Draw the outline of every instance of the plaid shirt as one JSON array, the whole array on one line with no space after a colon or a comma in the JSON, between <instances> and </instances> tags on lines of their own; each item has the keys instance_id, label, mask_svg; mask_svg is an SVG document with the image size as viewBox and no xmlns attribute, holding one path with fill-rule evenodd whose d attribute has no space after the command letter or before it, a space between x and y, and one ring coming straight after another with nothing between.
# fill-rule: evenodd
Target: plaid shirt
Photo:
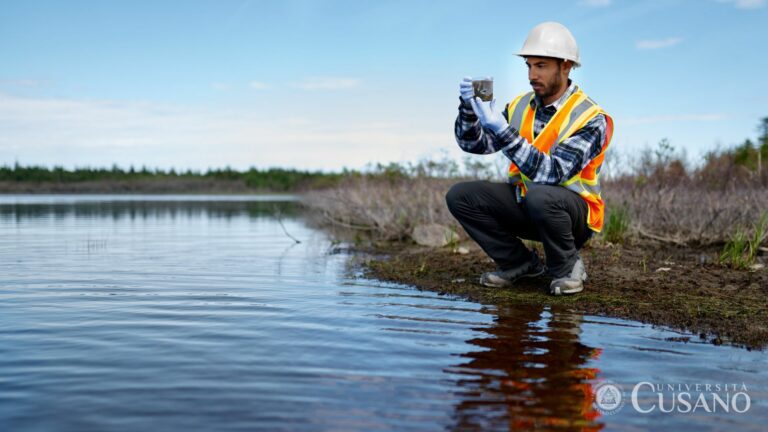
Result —
<instances>
[{"instance_id":1,"label":"plaid shirt","mask_svg":"<svg viewBox=\"0 0 768 432\"><path fill-rule=\"evenodd\" d=\"M460 148L467 152L477 154L490 154L500 151L518 166L521 172L535 183L555 185L564 182L578 173L595 157L601 152L606 136L607 122L603 114L598 114L585 125L558 145L553 146L549 154L540 151L519 134L517 129L511 125L496 135L490 130L483 129L470 104L462 100L455 124L455 135ZM550 105L536 109L540 102L538 96L531 99L531 107L535 109L534 136L538 135L557 111L573 93L579 88L569 80L569 86L563 95ZM507 120L508 112L505 107L502 115Z\"/></svg>"}]
</instances>

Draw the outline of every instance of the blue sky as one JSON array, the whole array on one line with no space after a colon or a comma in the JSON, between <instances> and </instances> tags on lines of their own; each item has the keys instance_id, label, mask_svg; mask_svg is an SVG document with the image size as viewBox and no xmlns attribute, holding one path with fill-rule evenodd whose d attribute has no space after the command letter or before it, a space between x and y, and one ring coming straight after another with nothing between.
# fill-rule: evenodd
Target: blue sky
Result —
<instances>
[{"instance_id":1,"label":"blue sky","mask_svg":"<svg viewBox=\"0 0 768 432\"><path fill-rule=\"evenodd\" d=\"M268 1L252 0L188 1L4 1L0 10L0 163L78 166L129 165L184 169L231 166L237 168L278 166L329 170L364 167L368 162L413 161L427 157L463 157L452 136L461 77L493 75L497 100L504 102L529 89L524 61L515 55L531 28L542 21L559 21L570 28L580 47L583 66L571 77L616 120L613 149L626 157L666 137L694 163L704 151L754 138L759 119L768 115L767 55L768 37L768 0L599 0L530 2L514 1Z\"/></svg>"}]
</instances>

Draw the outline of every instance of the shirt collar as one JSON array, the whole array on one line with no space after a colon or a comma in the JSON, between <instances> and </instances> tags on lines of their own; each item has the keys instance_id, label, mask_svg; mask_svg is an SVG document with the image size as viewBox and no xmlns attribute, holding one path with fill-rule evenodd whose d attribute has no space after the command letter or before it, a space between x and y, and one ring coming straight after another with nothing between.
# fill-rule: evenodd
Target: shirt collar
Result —
<instances>
[{"instance_id":1,"label":"shirt collar","mask_svg":"<svg viewBox=\"0 0 768 432\"><path fill-rule=\"evenodd\" d=\"M570 96L578 90L578 86L569 79L568 80L568 87L561 97L552 103L543 108L548 108L553 107L556 111L561 107ZM540 100L538 96L535 96L531 101L531 107L534 108L540 104Z\"/></svg>"}]
</instances>

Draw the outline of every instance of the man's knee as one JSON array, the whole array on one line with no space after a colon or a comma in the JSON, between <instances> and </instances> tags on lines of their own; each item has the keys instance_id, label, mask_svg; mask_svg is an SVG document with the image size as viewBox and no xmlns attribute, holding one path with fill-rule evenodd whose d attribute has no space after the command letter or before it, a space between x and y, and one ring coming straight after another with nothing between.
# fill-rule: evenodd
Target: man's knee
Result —
<instances>
[{"instance_id":1,"label":"man's knee","mask_svg":"<svg viewBox=\"0 0 768 432\"><path fill-rule=\"evenodd\" d=\"M454 184L446 194L445 198L447 206L452 213L462 204L468 203L466 202L473 194L472 190L476 189L476 182L473 181L469 182L463 182Z\"/></svg>"}]
</instances>

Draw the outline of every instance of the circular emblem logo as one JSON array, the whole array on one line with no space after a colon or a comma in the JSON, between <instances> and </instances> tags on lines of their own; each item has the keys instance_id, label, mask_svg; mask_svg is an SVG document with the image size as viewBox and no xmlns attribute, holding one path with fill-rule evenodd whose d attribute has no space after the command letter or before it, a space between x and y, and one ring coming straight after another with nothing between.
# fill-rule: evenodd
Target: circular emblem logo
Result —
<instances>
[{"instance_id":1,"label":"circular emblem logo","mask_svg":"<svg viewBox=\"0 0 768 432\"><path fill-rule=\"evenodd\" d=\"M622 390L620 386L610 381L603 381L595 386L594 391L594 396L593 407L603 415L609 415L614 414L620 410L625 404L625 398Z\"/></svg>"}]
</instances>

